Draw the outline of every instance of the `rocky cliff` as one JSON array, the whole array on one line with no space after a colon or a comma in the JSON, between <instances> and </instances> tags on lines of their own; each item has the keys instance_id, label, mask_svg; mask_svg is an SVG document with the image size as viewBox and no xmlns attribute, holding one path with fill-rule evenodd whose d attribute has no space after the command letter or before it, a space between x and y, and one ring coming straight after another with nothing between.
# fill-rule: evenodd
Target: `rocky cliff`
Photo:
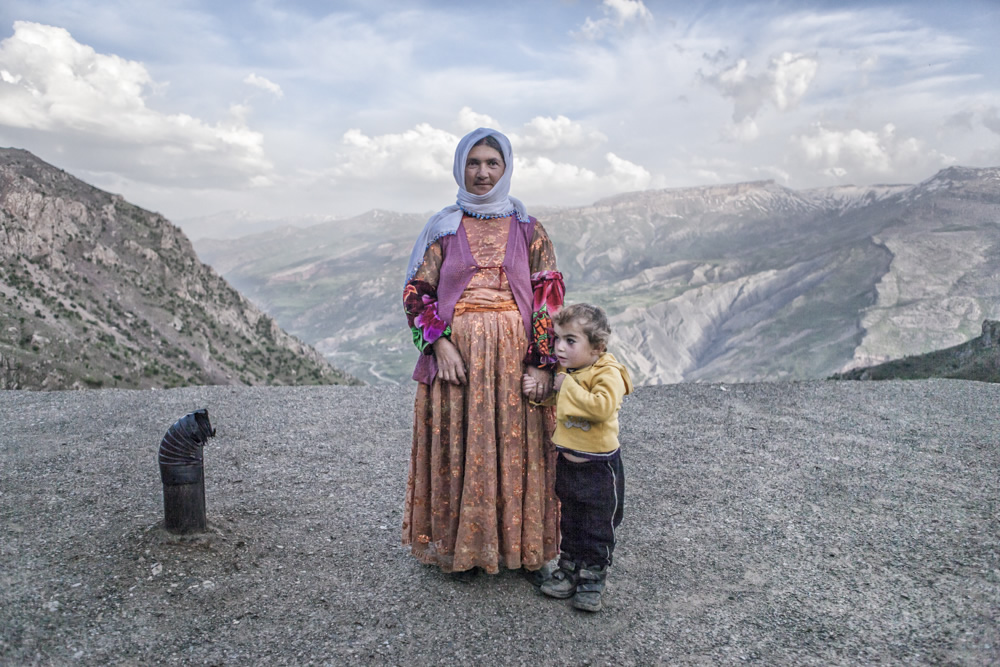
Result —
<instances>
[{"instance_id":1,"label":"rocky cliff","mask_svg":"<svg viewBox=\"0 0 1000 667\"><path fill-rule=\"evenodd\" d=\"M22 150L0 148L0 388L53 389L110 386L133 388L169 387L190 384L317 384L357 382L331 366L313 348L283 331L273 319L241 295L209 267L199 261L184 233L164 218L90 186Z\"/></svg>"}]
</instances>

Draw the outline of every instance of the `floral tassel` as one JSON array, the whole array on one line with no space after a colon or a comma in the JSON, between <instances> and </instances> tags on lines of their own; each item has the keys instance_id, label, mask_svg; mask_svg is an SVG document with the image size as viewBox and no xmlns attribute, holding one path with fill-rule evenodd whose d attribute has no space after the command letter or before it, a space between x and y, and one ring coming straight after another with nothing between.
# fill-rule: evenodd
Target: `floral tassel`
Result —
<instances>
[{"instance_id":1,"label":"floral tassel","mask_svg":"<svg viewBox=\"0 0 1000 667\"><path fill-rule=\"evenodd\" d=\"M404 289L404 308L412 333L414 345L424 354L432 354L432 344L442 336L447 337L451 335L450 326L439 317L436 291L433 286L423 280L411 280Z\"/></svg>"},{"instance_id":2,"label":"floral tassel","mask_svg":"<svg viewBox=\"0 0 1000 667\"><path fill-rule=\"evenodd\" d=\"M533 274L531 278L533 291L532 342L524 363L541 368L554 368L557 364L553 346L554 330L551 316L562 307L565 289L562 274L556 271L546 271Z\"/></svg>"},{"instance_id":3,"label":"floral tassel","mask_svg":"<svg viewBox=\"0 0 1000 667\"><path fill-rule=\"evenodd\" d=\"M539 311L543 306L547 306L548 312L554 314L563 306L565 289L562 273L556 271L543 271L532 274L530 278L533 292L533 311Z\"/></svg>"}]
</instances>

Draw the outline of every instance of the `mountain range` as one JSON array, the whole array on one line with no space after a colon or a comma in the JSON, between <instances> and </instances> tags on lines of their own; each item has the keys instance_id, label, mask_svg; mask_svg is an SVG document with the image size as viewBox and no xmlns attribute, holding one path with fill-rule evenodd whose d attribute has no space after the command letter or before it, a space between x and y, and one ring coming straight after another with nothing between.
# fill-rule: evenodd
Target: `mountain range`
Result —
<instances>
[{"instance_id":1,"label":"mountain range","mask_svg":"<svg viewBox=\"0 0 1000 667\"><path fill-rule=\"evenodd\" d=\"M822 378L854 368L957 345L979 334L983 319L1000 319L1000 168L951 167L916 185L843 186L796 191L768 181L626 193L577 208L530 208L553 239L567 286L567 302L592 301L608 309L614 331L612 349L642 384L701 381L736 382ZM301 227L285 227L235 239L195 241L198 255L289 331L312 344L338 366L367 381L406 381L415 358L401 307L405 262L427 214L406 214L375 210L354 218Z\"/></svg>"},{"instance_id":2,"label":"mountain range","mask_svg":"<svg viewBox=\"0 0 1000 667\"><path fill-rule=\"evenodd\" d=\"M101 191L20 149L0 149L0 389L59 389L96 387L159 388L196 384L305 384L358 383L357 379L332 367L315 349L281 329L272 317L259 309L198 258L185 234L162 216L130 204L120 196Z\"/></svg>"}]
</instances>

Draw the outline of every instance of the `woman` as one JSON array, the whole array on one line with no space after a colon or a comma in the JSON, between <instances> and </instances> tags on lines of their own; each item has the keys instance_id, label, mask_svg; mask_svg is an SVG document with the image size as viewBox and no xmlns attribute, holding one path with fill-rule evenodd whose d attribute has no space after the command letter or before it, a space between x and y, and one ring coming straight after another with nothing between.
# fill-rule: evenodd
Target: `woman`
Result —
<instances>
[{"instance_id":1,"label":"woman","mask_svg":"<svg viewBox=\"0 0 1000 667\"><path fill-rule=\"evenodd\" d=\"M431 217L417 240L410 258L404 295L404 305L415 343L421 353L413 377L417 382L412 450L401 539L422 562L439 566L443 572L474 572L478 567L492 574L503 568L536 571L558 554L558 502L554 494L555 454L549 440L555 423L551 409L533 405L549 392L555 360L551 350L551 315L562 305L564 287L551 242L540 224L528 215L522 202L508 195L513 165L510 143L503 134L481 127L462 138L455 152L454 175L459 188L457 202ZM521 378L527 372L539 386L530 396L521 394Z\"/></svg>"}]
</instances>

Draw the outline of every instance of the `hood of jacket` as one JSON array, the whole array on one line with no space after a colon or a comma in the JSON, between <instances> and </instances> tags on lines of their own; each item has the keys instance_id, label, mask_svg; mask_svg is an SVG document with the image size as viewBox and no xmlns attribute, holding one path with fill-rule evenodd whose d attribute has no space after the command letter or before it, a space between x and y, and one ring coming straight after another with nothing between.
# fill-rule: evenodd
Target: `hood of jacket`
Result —
<instances>
[{"instance_id":1,"label":"hood of jacket","mask_svg":"<svg viewBox=\"0 0 1000 667\"><path fill-rule=\"evenodd\" d=\"M626 367L618 362L611 352L604 352L594 364L586 369L582 369L577 372L585 372L591 369L595 370L601 368L609 367L617 369L622 376L625 386L625 395L633 393L634 386L628 371Z\"/></svg>"}]
</instances>

